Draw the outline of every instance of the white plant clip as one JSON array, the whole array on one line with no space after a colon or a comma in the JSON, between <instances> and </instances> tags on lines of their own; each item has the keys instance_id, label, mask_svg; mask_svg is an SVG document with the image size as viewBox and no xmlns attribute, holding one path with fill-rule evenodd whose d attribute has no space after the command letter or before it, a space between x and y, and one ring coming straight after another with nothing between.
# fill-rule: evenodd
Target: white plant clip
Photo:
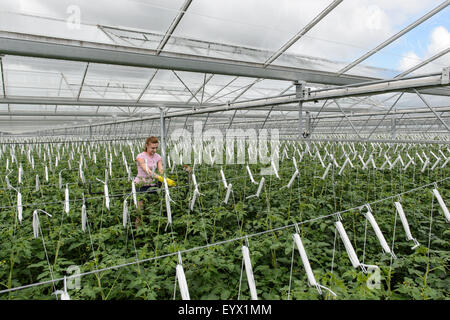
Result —
<instances>
[{"instance_id":1,"label":"white plant clip","mask_svg":"<svg viewBox=\"0 0 450 320\"><path fill-rule=\"evenodd\" d=\"M421 173L423 173L428 165L429 165L430 161L428 157L427 156L423 166L421 170Z\"/></svg>"},{"instance_id":2,"label":"white plant clip","mask_svg":"<svg viewBox=\"0 0 450 320\"><path fill-rule=\"evenodd\" d=\"M316 288L320 295L322 292L321 288L323 288L327 290L332 294L336 297L336 295L333 291L326 287L321 285L317 282L313 273L304 247L301 240L298 229L298 227L296 224L296 231L297 231L293 236L294 241L297 247L308 278L309 285L312 286L316 287Z\"/></svg>"},{"instance_id":3,"label":"white plant clip","mask_svg":"<svg viewBox=\"0 0 450 320\"><path fill-rule=\"evenodd\" d=\"M433 192L437 199L444 213L445 217L448 223L449 221L450 223L450 214L448 209L439 192L436 187L435 189L434 187Z\"/></svg>"},{"instance_id":4,"label":"white plant clip","mask_svg":"<svg viewBox=\"0 0 450 320\"><path fill-rule=\"evenodd\" d=\"M226 204L228 203L229 197L231 193L232 189L232 184L228 184L227 186L227 190L226 195L224 202Z\"/></svg>"},{"instance_id":5,"label":"white plant clip","mask_svg":"<svg viewBox=\"0 0 450 320\"><path fill-rule=\"evenodd\" d=\"M320 162L322 167L325 168L325 166L319 152L317 151L316 150L316 154L319 159Z\"/></svg>"},{"instance_id":6,"label":"white plant clip","mask_svg":"<svg viewBox=\"0 0 450 320\"><path fill-rule=\"evenodd\" d=\"M65 193L64 212L65 211L68 216L69 213L69 193L68 184L66 184Z\"/></svg>"},{"instance_id":7,"label":"white plant clip","mask_svg":"<svg viewBox=\"0 0 450 320\"><path fill-rule=\"evenodd\" d=\"M171 224L172 224L172 219L170 202L174 202L170 197L169 190L165 176L163 180L164 181L165 195L166 208L168 220L165 230L167 230L168 225Z\"/></svg>"},{"instance_id":8,"label":"white plant clip","mask_svg":"<svg viewBox=\"0 0 450 320\"><path fill-rule=\"evenodd\" d=\"M133 201L135 205L136 209L137 207L137 197L135 184L133 179L132 184L132 193Z\"/></svg>"},{"instance_id":9,"label":"white plant clip","mask_svg":"<svg viewBox=\"0 0 450 320\"><path fill-rule=\"evenodd\" d=\"M367 165L364 161L364 159L360 156L362 155L358 155L358 157L362 164L362 168L363 170L367 169Z\"/></svg>"},{"instance_id":10,"label":"white plant clip","mask_svg":"<svg viewBox=\"0 0 450 320\"><path fill-rule=\"evenodd\" d=\"M390 156L389 158L385 152L384 156L386 160L380 168L382 171L386 165L387 164L389 165L389 169L391 169L392 165L392 163L390 161Z\"/></svg>"},{"instance_id":11,"label":"white plant clip","mask_svg":"<svg viewBox=\"0 0 450 320\"><path fill-rule=\"evenodd\" d=\"M192 199L190 203L190 210L193 211L194 206L196 199L197 195L200 195L200 193L196 187L194 190L194 191Z\"/></svg>"},{"instance_id":12,"label":"white plant clip","mask_svg":"<svg viewBox=\"0 0 450 320\"><path fill-rule=\"evenodd\" d=\"M367 212L362 212L363 214L370 223L375 232L376 235L382 247L384 252L390 254L395 259L397 258L393 252L390 249L378 225L372 213L372 212L371 208L369 204L367 204L360 208L366 207L367 208Z\"/></svg>"},{"instance_id":13,"label":"white plant clip","mask_svg":"<svg viewBox=\"0 0 450 320\"><path fill-rule=\"evenodd\" d=\"M321 178L319 179L324 180L328 174L329 171L332 165L332 163L329 163L322 177L315 176L315 178Z\"/></svg>"},{"instance_id":14,"label":"white plant clip","mask_svg":"<svg viewBox=\"0 0 450 320\"><path fill-rule=\"evenodd\" d=\"M259 197L261 191L266 178L262 177L259 183L259 185L257 191L255 195L252 195L245 198L248 199L254 197Z\"/></svg>"},{"instance_id":15,"label":"white plant clip","mask_svg":"<svg viewBox=\"0 0 450 320\"><path fill-rule=\"evenodd\" d=\"M124 228L125 228L127 223L128 213L127 198L125 198L123 202L123 208L122 223Z\"/></svg>"},{"instance_id":16,"label":"white plant clip","mask_svg":"<svg viewBox=\"0 0 450 320\"><path fill-rule=\"evenodd\" d=\"M58 290L53 293L53 294L57 295L60 294L60 299L63 300L71 300L69 295L67 291L66 278L66 276L64 276L64 290Z\"/></svg>"},{"instance_id":17,"label":"white plant clip","mask_svg":"<svg viewBox=\"0 0 450 320\"><path fill-rule=\"evenodd\" d=\"M179 262L176 267L176 275L180 290L181 295L183 300L190 300L190 297L187 283L183 268L182 265L180 252L179 254L178 252Z\"/></svg>"},{"instance_id":18,"label":"white plant clip","mask_svg":"<svg viewBox=\"0 0 450 320\"><path fill-rule=\"evenodd\" d=\"M62 171L66 170L64 169L60 171L58 175L59 189L62 189L62 174L61 176Z\"/></svg>"},{"instance_id":19,"label":"white plant clip","mask_svg":"<svg viewBox=\"0 0 450 320\"><path fill-rule=\"evenodd\" d=\"M278 179L280 179L277 169L273 160L271 160L271 165L275 174Z\"/></svg>"},{"instance_id":20,"label":"white plant clip","mask_svg":"<svg viewBox=\"0 0 450 320\"><path fill-rule=\"evenodd\" d=\"M222 181L224 185L225 188L227 188L227 184L224 173L221 167L220 172L222 179Z\"/></svg>"},{"instance_id":21,"label":"white plant clip","mask_svg":"<svg viewBox=\"0 0 450 320\"><path fill-rule=\"evenodd\" d=\"M407 154L407 158L408 156L409 161L403 169L404 170L406 171L407 169L411 164L416 165L416 164L413 158L409 156L408 152Z\"/></svg>"},{"instance_id":22,"label":"white plant clip","mask_svg":"<svg viewBox=\"0 0 450 320\"><path fill-rule=\"evenodd\" d=\"M423 160L418 153L416 151L416 156L417 156L423 165L424 162Z\"/></svg>"},{"instance_id":23,"label":"white plant clip","mask_svg":"<svg viewBox=\"0 0 450 320\"><path fill-rule=\"evenodd\" d=\"M49 179L48 176L48 169L46 165L44 171L45 169L45 177L47 183Z\"/></svg>"},{"instance_id":24,"label":"white plant clip","mask_svg":"<svg viewBox=\"0 0 450 320\"><path fill-rule=\"evenodd\" d=\"M107 184L107 180L103 181L97 178L95 179L104 184L104 189L105 205L108 210L110 210L110 203L109 192ZM107 171L105 169L105 178L107 178L107 174L106 176Z\"/></svg>"},{"instance_id":25,"label":"white plant clip","mask_svg":"<svg viewBox=\"0 0 450 320\"><path fill-rule=\"evenodd\" d=\"M258 184L254 179L251 171L248 165L247 164L246 168L249 175L250 179L253 184Z\"/></svg>"},{"instance_id":26,"label":"white plant clip","mask_svg":"<svg viewBox=\"0 0 450 320\"><path fill-rule=\"evenodd\" d=\"M52 215L45 211L43 210L37 209L33 211L33 220L32 224L33 228L33 234L34 238L38 238L39 236L39 226L40 226L39 222L38 211L41 211L45 213L50 217L52 217Z\"/></svg>"},{"instance_id":27,"label":"white plant clip","mask_svg":"<svg viewBox=\"0 0 450 320\"><path fill-rule=\"evenodd\" d=\"M12 187L9 180L8 176L5 176L5 179L7 187L8 190L12 189Z\"/></svg>"},{"instance_id":28,"label":"white plant clip","mask_svg":"<svg viewBox=\"0 0 450 320\"><path fill-rule=\"evenodd\" d=\"M36 174L35 181L35 190L36 192L39 191L40 184L39 181L39 176L40 175Z\"/></svg>"},{"instance_id":29,"label":"white plant clip","mask_svg":"<svg viewBox=\"0 0 450 320\"><path fill-rule=\"evenodd\" d=\"M394 204L396 207L397 211L399 214L403 227L405 231L407 240L415 242L414 243L414 247L413 245L412 250L416 249L420 244L419 243L415 238L413 238L411 233L407 219L401 204L400 202L394 202Z\"/></svg>"},{"instance_id":30,"label":"white plant clip","mask_svg":"<svg viewBox=\"0 0 450 320\"><path fill-rule=\"evenodd\" d=\"M433 172L439 162L441 161L441 157L440 159L438 156L436 161L431 168L431 169Z\"/></svg>"},{"instance_id":31,"label":"white plant clip","mask_svg":"<svg viewBox=\"0 0 450 320\"><path fill-rule=\"evenodd\" d=\"M337 161L333 154L330 154L330 156L334 164L337 168L340 168L340 166Z\"/></svg>"},{"instance_id":32,"label":"white plant clip","mask_svg":"<svg viewBox=\"0 0 450 320\"><path fill-rule=\"evenodd\" d=\"M108 187L106 183L104 185L105 202L106 207L109 211L110 209L110 200L109 196Z\"/></svg>"},{"instance_id":33,"label":"white plant clip","mask_svg":"<svg viewBox=\"0 0 450 320\"><path fill-rule=\"evenodd\" d=\"M198 189L198 186L195 174L193 171L192 175L192 179L194 186L195 189Z\"/></svg>"},{"instance_id":34,"label":"white plant clip","mask_svg":"<svg viewBox=\"0 0 450 320\"><path fill-rule=\"evenodd\" d=\"M343 164L340 170L339 171L338 175L341 175L347 163L351 162L350 161L348 157L346 157L346 159Z\"/></svg>"},{"instance_id":35,"label":"white plant clip","mask_svg":"<svg viewBox=\"0 0 450 320\"><path fill-rule=\"evenodd\" d=\"M397 162L401 161L400 162L404 167L404 163L400 155L398 155L398 156L390 166L390 168L388 169L392 170L397 163Z\"/></svg>"},{"instance_id":36,"label":"white plant clip","mask_svg":"<svg viewBox=\"0 0 450 320\"><path fill-rule=\"evenodd\" d=\"M84 197L84 193L83 195L83 201L81 213L81 217L82 231L85 232L86 225L87 219L87 214L85 201Z\"/></svg>"},{"instance_id":37,"label":"white plant clip","mask_svg":"<svg viewBox=\"0 0 450 320\"><path fill-rule=\"evenodd\" d=\"M360 262L352 245L345 230L341 221L336 221L335 224L342 241L343 241L346 251L352 264L355 269L357 268L361 268L361 269L364 273L368 273L366 267L378 268L377 266L373 265L368 265L360 263Z\"/></svg>"},{"instance_id":38,"label":"white plant clip","mask_svg":"<svg viewBox=\"0 0 450 320\"><path fill-rule=\"evenodd\" d=\"M250 291L251 299L254 300L258 300L255 282L253 274L252 266L250 258L249 250L247 246L243 245L242 248L242 252L245 266L248 284Z\"/></svg>"},{"instance_id":39,"label":"white plant clip","mask_svg":"<svg viewBox=\"0 0 450 320\"><path fill-rule=\"evenodd\" d=\"M86 183L85 177L84 174L82 167L83 162L83 158L81 156L79 166L79 175L82 182L82 183Z\"/></svg>"},{"instance_id":40,"label":"white plant clip","mask_svg":"<svg viewBox=\"0 0 450 320\"><path fill-rule=\"evenodd\" d=\"M34 238L38 238L39 236L39 220L37 212L37 210L34 210L33 213L33 223L32 221L33 229L33 236Z\"/></svg>"},{"instance_id":41,"label":"white plant clip","mask_svg":"<svg viewBox=\"0 0 450 320\"><path fill-rule=\"evenodd\" d=\"M440 168L444 168L450 160L450 157L447 157L444 162L441 166Z\"/></svg>"},{"instance_id":42,"label":"white plant clip","mask_svg":"<svg viewBox=\"0 0 450 320\"><path fill-rule=\"evenodd\" d=\"M300 171L296 170L290 180L288 184L287 185L282 187L281 189L286 188L284 187L290 188L295 179L299 173L299 172Z\"/></svg>"},{"instance_id":43,"label":"white plant clip","mask_svg":"<svg viewBox=\"0 0 450 320\"><path fill-rule=\"evenodd\" d=\"M22 176L23 172L22 164L20 163L18 171L18 184L21 184L22 180Z\"/></svg>"}]
</instances>

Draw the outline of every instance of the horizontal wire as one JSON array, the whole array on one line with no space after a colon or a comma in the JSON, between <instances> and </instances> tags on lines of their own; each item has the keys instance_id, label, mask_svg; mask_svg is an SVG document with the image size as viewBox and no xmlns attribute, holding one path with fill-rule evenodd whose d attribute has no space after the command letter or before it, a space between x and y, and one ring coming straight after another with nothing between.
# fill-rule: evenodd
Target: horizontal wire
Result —
<instances>
[{"instance_id":1,"label":"horizontal wire","mask_svg":"<svg viewBox=\"0 0 450 320\"><path fill-rule=\"evenodd\" d=\"M11 292L47 284L51 284L66 279L76 278L92 274L120 268L141 263L147 262L190 252L204 249L215 246L221 245L240 240L261 235L268 233L282 230L318 220L327 218L361 208L364 204L352 208L330 214L321 216L303 221L298 223L295 223L276 228L239 237L225 240L214 243L183 250L154 257L134 261L126 263L85 272L56 279L30 284L4 290L0 290L0 294ZM374 204L394 198L404 194L410 193L429 186L434 185L445 180L450 179L450 177L446 177L446 178L399 193L398 194L370 202L365 204Z\"/></svg>"}]
</instances>

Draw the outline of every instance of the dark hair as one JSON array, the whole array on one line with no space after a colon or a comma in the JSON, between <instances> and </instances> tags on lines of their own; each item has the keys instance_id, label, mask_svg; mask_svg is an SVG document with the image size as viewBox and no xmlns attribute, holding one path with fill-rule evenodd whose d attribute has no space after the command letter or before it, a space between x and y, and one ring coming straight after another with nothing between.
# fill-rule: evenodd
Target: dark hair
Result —
<instances>
[{"instance_id":1,"label":"dark hair","mask_svg":"<svg viewBox=\"0 0 450 320\"><path fill-rule=\"evenodd\" d=\"M147 138L145 143L144 150L145 151L147 150L147 146L151 143L159 143L158 138L154 136L152 136Z\"/></svg>"}]
</instances>

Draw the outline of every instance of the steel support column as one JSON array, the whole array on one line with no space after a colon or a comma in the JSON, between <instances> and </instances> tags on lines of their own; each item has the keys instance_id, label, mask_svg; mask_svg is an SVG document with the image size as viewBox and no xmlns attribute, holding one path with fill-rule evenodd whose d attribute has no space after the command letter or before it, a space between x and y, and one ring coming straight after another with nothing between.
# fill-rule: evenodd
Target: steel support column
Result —
<instances>
[{"instance_id":1,"label":"steel support column","mask_svg":"<svg viewBox=\"0 0 450 320\"><path fill-rule=\"evenodd\" d=\"M163 168L165 171L166 167L166 146L165 142L166 138L165 123L165 111L164 107L160 107L160 128L161 136L160 140L161 146L161 153Z\"/></svg>"}]
</instances>

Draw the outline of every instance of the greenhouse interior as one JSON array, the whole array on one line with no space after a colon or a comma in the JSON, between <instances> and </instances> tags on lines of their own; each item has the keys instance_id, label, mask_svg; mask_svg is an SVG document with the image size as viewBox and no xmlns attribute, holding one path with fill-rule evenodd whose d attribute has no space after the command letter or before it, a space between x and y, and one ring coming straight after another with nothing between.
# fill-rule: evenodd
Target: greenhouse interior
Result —
<instances>
[{"instance_id":1,"label":"greenhouse interior","mask_svg":"<svg viewBox=\"0 0 450 320\"><path fill-rule=\"evenodd\" d=\"M0 300L448 300L450 296L450 212L450 1L318 0L247 1L168 0L72 1L2 0L0 8L0 285Z\"/></svg>"}]
</instances>

